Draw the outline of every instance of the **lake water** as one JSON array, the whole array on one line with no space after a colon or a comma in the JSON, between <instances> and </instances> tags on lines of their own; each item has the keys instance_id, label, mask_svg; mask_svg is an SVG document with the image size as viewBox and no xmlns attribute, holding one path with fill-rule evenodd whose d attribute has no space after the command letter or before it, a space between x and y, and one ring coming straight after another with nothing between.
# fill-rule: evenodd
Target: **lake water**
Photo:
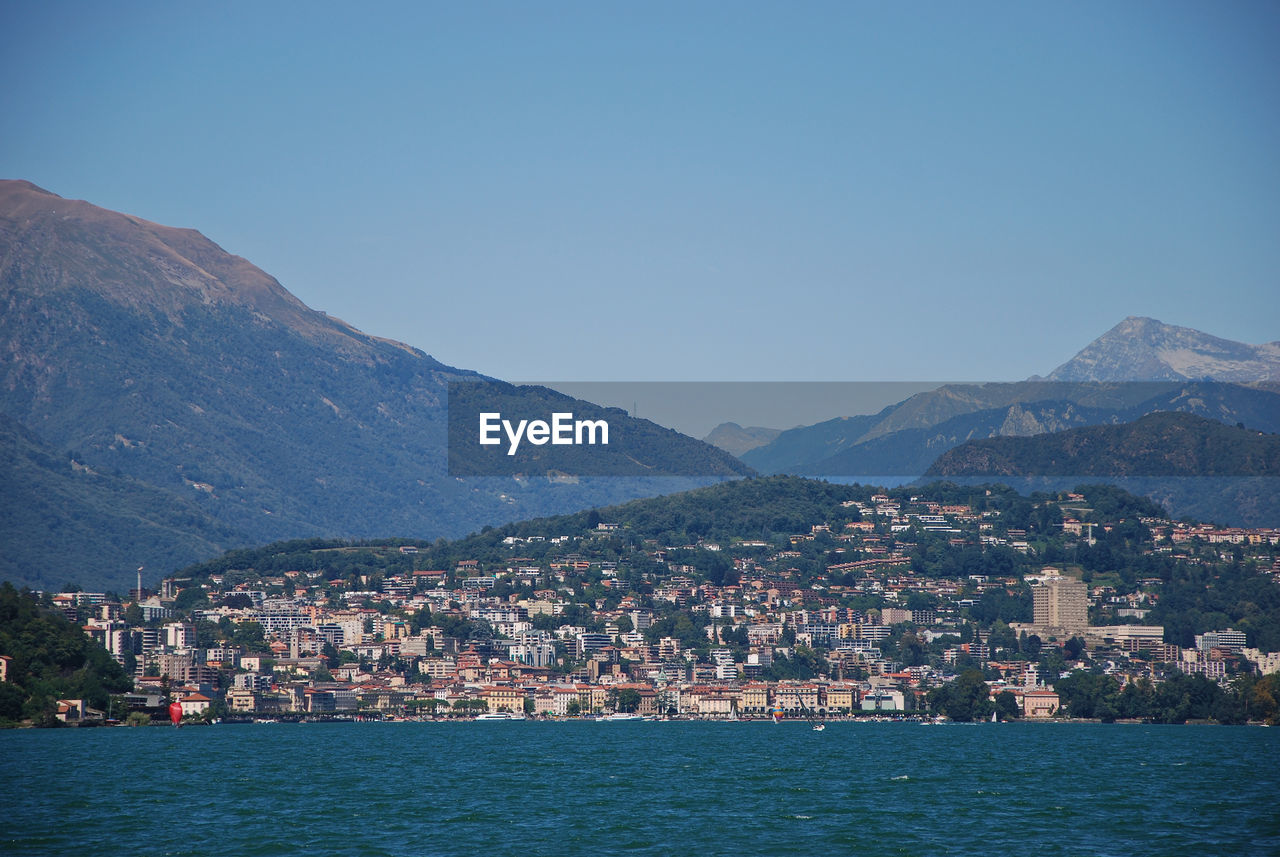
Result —
<instances>
[{"instance_id":1,"label":"lake water","mask_svg":"<svg viewBox=\"0 0 1280 857\"><path fill-rule=\"evenodd\" d=\"M29 855L456 855L850 855L1280 855L1280 729L1074 724L925 725L905 723L832 723L820 734L801 724L669 722L472 722L458 723L268 724L0 732L0 853Z\"/></svg>"}]
</instances>

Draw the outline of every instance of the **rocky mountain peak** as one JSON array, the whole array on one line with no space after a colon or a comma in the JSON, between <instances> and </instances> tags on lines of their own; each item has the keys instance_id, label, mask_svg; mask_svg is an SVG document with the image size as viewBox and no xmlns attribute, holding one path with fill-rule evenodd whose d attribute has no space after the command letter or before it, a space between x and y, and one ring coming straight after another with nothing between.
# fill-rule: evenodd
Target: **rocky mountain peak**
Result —
<instances>
[{"instance_id":1,"label":"rocky mountain peak","mask_svg":"<svg viewBox=\"0 0 1280 857\"><path fill-rule=\"evenodd\" d=\"M1252 345L1219 338L1194 329L1167 324L1152 318L1130 316L1087 346L1048 376L1050 381L1093 382L1210 380L1240 383L1280 381L1280 342Z\"/></svg>"}]
</instances>

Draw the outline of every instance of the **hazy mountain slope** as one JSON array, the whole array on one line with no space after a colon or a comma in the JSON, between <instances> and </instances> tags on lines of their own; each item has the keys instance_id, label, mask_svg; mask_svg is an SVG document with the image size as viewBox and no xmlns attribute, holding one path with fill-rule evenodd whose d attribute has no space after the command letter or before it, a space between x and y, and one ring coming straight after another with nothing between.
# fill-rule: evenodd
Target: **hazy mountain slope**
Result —
<instances>
[{"instance_id":1,"label":"hazy mountain slope","mask_svg":"<svg viewBox=\"0 0 1280 857\"><path fill-rule=\"evenodd\" d=\"M1152 318L1128 317L1086 347L1049 375L1049 380L1072 381L1192 380L1201 379L1246 383L1280 380L1280 342L1252 345L1226 340L1193 329L1165 324Z\"/></svg>"},{"instance_id":2,"label":"hazy mountain slope","mask_svg":"<svg viewBox=\"0 0 1280 857\"><path fill-rule=\"evenodd\" d=\"M303 305L268 275L191 230L172 229L51 194L25 182L0 182L0 407L52 448L69 450L94 469L119 472L179 494L200 483L207 492L206 511L228 528L235 544L305 536L458 535L491 523L576 509L691 486L613 479L562 484L505 478L458 481L446 472L446 387L451 380L480 379L475 373L450 367L406 345L372 337ZM669 433L664 436L686 472L737 474L750 471L730 456L698 441ZM527 393L540 404L543 391Z\"/></svg>"},{"instance_id":3,"label":"hazy mountain slope","mask_svg":"<svg viewBox=\"0 0 1280 857\"><path fill-rule=\"evenodd\" d=\"M882 414L837 418L808 426L801 426L781 432L774 440L755 449L750 450L741 456L744 461L762 473L776 473L783 472L798 465L827 458L858 443L882 416Z\"/></svg>"},{"instance_id":4,"label":"hazy mountain slope","mask_svg":"<svg viewBox=\"0 0 1280 857\"><path fill-rule=\"evenodd\" d=\"M912 397L876 415L835 420L790 430L771 443L746 453L742 458L763 473L783 472L827 476L908 475L923 472L937 455L967 440L986 437L1035 435L1085 425L1126 422L1155 411L1181 411L1269 432L1280 431L1280 394L1265 389L1210 382L1073 383L1036 381L1006 384L954 385Z\"/></svg>"},{"instance_id":5,"label":"hazy mountain slope","mask_svg":"<svg viewBox=\"0 0 1280 857\"><path fill-rule=\"evenodd\" d=\"M791 472L816 473L813 467L860 445L904 431L912 431L912 435L902 435L897 445L902 451L891 454L895 461L927 455L930 448L934 457L944 448L922 447L907 453L908 437L921 439L934 436L926 431L967 415L1009 409L1018 404L1075 402L1080 406L1099 409L1127 407L1149 398L1167 386L1071 384L1030 382L950 385L914 395L873 415L840 418L787 430L772 442L742 456L747 463L764 473ZM967 430L954 429L942 432L946 437L958 433L960 441L973 435ZM1034 433L1032 428L1013 428L1014 434ZM871 471L880 474L912 472L877 469ZM1057 427L1076 424L1074 420Z\"/></svg>"},{"instance_id":6,"label":"hazy mountain slope","mask_svg":"<svg viewBox=\"0 0 1280 857\"><path fill-rule=\"evenodd\" d=\"M230 528L210 517L200 505L206 494L189 488L181 494L163 491L128 477L94 471L61 452L43 445L34 435L9 418L0 416L0 578L39 589L54 589L70 579L123 593L134 584L136 568L141 565L158 573L198 559L213 556L238 540Z\"/></svg>"},{"instance_id":7,"label":"hazy mountain slope","mask_svg":"<svg viewBox=\"0 0 1280 857\"><path fill-rule=\"evenodd\" d=\"M1074 476L1105 477L1162 476L1216 477L1223 476L1280 477L1280 435L1233 427L1191 413L1151 413L1131 422L1118 425L1090 426L1029 437L999 437L971 440L941 455L926 472L925 477L972 476Z\"/></svg>"},{"instance_id":8,"label":"hazy mountain slope","mask_svg":"<svg viewBox=\"0 0 1280 857\"><path fill-rule=\"evenodd\" d=\"M924 473L940 454L969 440L997 436L1024 436L1113 420L1114 416L1111 410L1086 408L1069 401L1050 401L1024 404L1017 403L1004 407L963 414L939 424L923 428L908 428L864 440L825 459L799 466L795 469L799 475L830 476L909 476Z\"/></svg>"},{"instance_id":9,"label":"hazy mountain slope","mask_svg":"<svg viewBox=\"0 0 1280 857\"><path fill-rule=\"evenodd\" d=\"M921 481L942 477L964 484L985 484L997 479L1022 493L1072 490L1082 481L1104 482L1161 503L1175 517L1185 517L1228 525L1255 527L1280 526L1280 436L1227 425L1188 413L1156 413L1125 424L1087 427L1033 437L1004 437L970 441L943 454Z\"/></svg>"},{"instance_id":10,"label":"hazy mountain slope","mask_svg":"<svg viewBox=\"0 0 1280 857\"><path fill-rule=\"evenodd\" d=\"M733 455L740 457L749 450L765 445L773 440L780 434L782 430L763 427L743 427L734 422L725 422L716 427L702 440Z\"/></svg>"},{"instance_id":11,"label":"hazy mountain slope","mask_svg":"<svg viewBox=\"0 0 1280 857\"><path fill-rule=\"evenodd\" d=\"M883 436L905 429L924 428L940 425L958 416L984 411L1038 403L1072 402L1084 408L1116 410L1128 408L1171 389L1173 385L1157 383L1078 383L1029 380L1020 382L946 385L935 390L915 395L883 411L881 419L874 424L862 440ZM1020 434L1035 433L1031 431L1016 431Z\"/></svg>"}]
</instances>

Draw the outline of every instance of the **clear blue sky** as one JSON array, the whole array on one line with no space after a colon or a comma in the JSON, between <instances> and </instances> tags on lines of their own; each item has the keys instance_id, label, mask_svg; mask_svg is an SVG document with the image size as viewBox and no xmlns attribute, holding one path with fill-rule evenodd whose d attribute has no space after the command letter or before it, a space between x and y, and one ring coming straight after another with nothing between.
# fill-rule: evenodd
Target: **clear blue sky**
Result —
<instances>
[{"instance_id":1,"label":"clear blue sky","mask_svg":"<svg viewBox=\"0 0 1280 857\"><path fill-rule=\"evenodd\" d=\"M410 343L448 363L515 380L1011 380L1048 372L1127 315L1146 315L1249 343L1280 339L1280 6L1274 2L892 3L374 3L75 3L44 0L0 6L0 177L28 179L54 192L171 225L192 227L271 273L305 302L368 331Z\"/></svg>"}]
</instances>

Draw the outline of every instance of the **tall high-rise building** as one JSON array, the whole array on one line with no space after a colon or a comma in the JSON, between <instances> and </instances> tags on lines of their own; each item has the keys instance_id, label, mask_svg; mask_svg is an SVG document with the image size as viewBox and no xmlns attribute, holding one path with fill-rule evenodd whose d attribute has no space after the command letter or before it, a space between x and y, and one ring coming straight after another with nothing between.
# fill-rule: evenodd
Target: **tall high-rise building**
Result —
<instances>
[{"instance_id":1,"label":"tall high-rise building","mask_svg":"<svg viewBox=\"0 0 1280 857\"><path fill-rule=\"evenodd\" d=\"M1032 587L1033 601L1033 621L1035 626L1046 631L1072 635L1083 634L1088 627L1088 588L1083 582L1071 578L1051 576Z\"/></svg>"}]
</instances>

